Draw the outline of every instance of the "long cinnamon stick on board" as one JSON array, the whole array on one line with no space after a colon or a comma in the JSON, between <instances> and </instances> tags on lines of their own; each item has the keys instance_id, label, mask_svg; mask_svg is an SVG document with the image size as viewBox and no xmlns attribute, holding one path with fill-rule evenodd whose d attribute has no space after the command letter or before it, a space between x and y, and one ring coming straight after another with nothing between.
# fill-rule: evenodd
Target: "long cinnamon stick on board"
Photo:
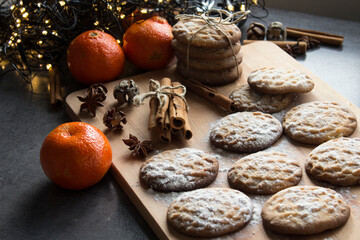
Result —
<instances>
[{"instance_id":1,"label":"long cinnamon stick on board","mask_svg":"<svg viewBox=\"0 0 360 240\"><path fill-rule=\"evenodd\" d=\"M344 40L344 36L326 33L318 31L309 30L296 28L288 27L286 27L287 36L294 37L298 37L307 36L318 40L322 43L330 44L333 45L338 46L342 45L342 44Z\"/></svg>"},{"instance_id":2,"label":"long cinnamon stick on board","mask_svg":"<svg viewBox=\"0 0 360 240\"><path fill-rule=\"evenodd\" d=\"M299 47L299 49L301 54L305 54L306 53L307 45L305 42L291 41L268 41L266 42L271 42L279 46L281 48L285 48L287 44L288 45L291 47L296 45L297 43ZM245 40L247 39L243 40L243 45L244 45L259 41L265 41L263 40Z\"/></svg>"},{"instance_id":3,"label":"long cinnamon stick on board","mask_svg":"<svg viewBox=\"0 0 360 240\"><path fill-rule=\"evenodd\" d=\"M233 101L227 97L217 92L213 89L193 79L188 79L182 78L181 82L191 91L210 101L220 107L225 109L230 112L234 112L235 110L235 105L234 101Z\"/></svg>"}]
</instances>

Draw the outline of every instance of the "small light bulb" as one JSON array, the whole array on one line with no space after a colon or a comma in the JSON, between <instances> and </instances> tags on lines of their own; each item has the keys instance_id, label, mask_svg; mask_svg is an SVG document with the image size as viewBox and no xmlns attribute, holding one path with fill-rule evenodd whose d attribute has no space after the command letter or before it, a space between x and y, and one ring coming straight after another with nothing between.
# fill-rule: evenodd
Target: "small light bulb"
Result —
<instances>
[{"instance_id":1,"label":"small light bulb","mask_svg":"<svg viewBox=\"0 0 360 240\"><path fill-rule=\"evenodd\" d=\"M45 30L43 30L42 33L43 35L47 35L48 32Z\"/></svg>"},{"instance_id":2,"label":"small light bulb","mask_svg":"<svg viewBox=\"0 0 360 240\"><path fill-rule=\"evenodd\" d=\"M45 24L47 24L51 21L48 19L46 21L45 19Z\"/></svg>"},{"instance_id":3,"label":"small light bulb","mask_svg":"<svg viewBox=\"0 0 360 240\"><path fill-rule=\"evenodd\" d=\"M95 21L94 24L96 26L100 25L99 24L99 21Z\"/></svg>"},{"instance_id":4,"label":"small light bulb","mask_svg":"<svg viewBox=\"0 0 360 240\"><path fill-rule=\"evenodd\" d=\"M39 54L36 56L40 59L44 56L40 54Z\"/></svg>"},{"instance_id":5,"label":"small light bulb","mask_svg":"<svg viewBox=\"0 0 360 240\"><path fill-rule=\"evenodd\" d=\"M142 9L141 12L142 14L146 14L147 13L147 9Z\"/></svg>"},{"instance_id":6,"label":"small light bulb","mask_svg":"<svg viewBox=\"0 0 360 240\"><path fill-rule=\"evenodd\" d=\"M9 8L12 10L16 7L13 5Z\"/></svg>"},{"instance_id":7,"label":"small light bulb","mask_svg":"<svg viewBox=\"0 0 360 240\"><path fill-rule=\"evenodd\" d=\"M120 16L121 19L124 19L125 17L124 13L123 15L122 13Z\"/></svg>"},{"instance_id":8,"label":"small light bulb","mask_svg":"<svg viewBox=\"0 0 360 240\"><path fill-rule=\"evenodd\" d=\"M234 11L234 6L230 4L230 5L227 6L228 10L232 12Z\"/></svg>"},{"instance_id":9,"label":"small light bulb","mask_svg":"<svg viewBox=\"0 0 360 240\"><path fill-rule=\"evenodd\" d=\"M21 13L25 12L26 9L24 7L20 9L20 11Z\"/></svg>"},{"instance_id":10,"label":"small light bulb","mask_svg":"<svg viewBox=\"0 0 360 240\"><path fill-rule=\"evenodd\" d=\"M27 18L29 14L27 13L29 12L25 12L22 16L24 17L22 18Z\"/></svg>"},{"instance_id":11,"label":"small light bulb","mask_svg":"<svg viewBox=\"0 0 360 240\"><path fill-rule=\"evenodd\" d=\"M119 45L121 42L119 39L115 40L118 42Z\"/></svg>"},{"instance_id":12,"label":"small light bulb","mask_svg":"<svg viewBox=\"0 0 360 240\"><path fill-rule=\"evenodd\" d=\"M59 1L60 6L64 6L66 4L65 1Z\"/></svg>"},{"instance_id":13,"label":"small light bulb","mask_svg":"<svg viewBox=\"0 0 360 240\"><path fill-rule=\"evenodd\" d=\"M21 39L17 39L17 43L21 43Z\"/></svg>"},{"instance_id":14,"label":"small light bulb","mask_svg":"<svg viewBox=\"0 0 360 240\"><path fill-rule=\"evenodd\" d=\"M245 11L245 4L242 4L240 7L241 12L242 11Z\"/></svg>"},{"instance_id":15,"label":"small light bulb","mask_svg":"<svg viewBox=\"0 0 360 240\"><path fill-rule=\"evenodd\" d=\"M44 42L41 40L39 40L38 43L40 45Z\"/></svg>"},{"instance_id":16,"label":"small light bulb","mask_svg":"<svg viewBox=\"0 0 360 240\"><path fill-rule=\"evenodd\" d=\"M46 67L49 71L52 67L52 66L49 62L47 65L46 63Z\"/></svg>"},{"instance_id":17,"label":"small light bulb","mask_svg":"<svg viewBox=\"0 0 360 240\"><path fill-rule=\"evenodd\" d=\"M16 19L16 22L19 23L22 21L20 19Z\"/></svg>"},{"instance_id":18,"label":"small light bulb","mask_svg":"<svg viewBox=\"0 0 360 240\"><path fill-rule=\"evenodd\" d=\"M20 1L19 4L22 5L23 5L23 1Z\"/></svg>"},{"instance_id":19,"label":"small light bulb","mask_svg":"<svg viewBox=\"0 0 360 240\"><path fill-rule=\"evenodd\" d=\"M158 0L159 3L162 3L164 1L162 0Z\"/></svg>"}]
</instances>

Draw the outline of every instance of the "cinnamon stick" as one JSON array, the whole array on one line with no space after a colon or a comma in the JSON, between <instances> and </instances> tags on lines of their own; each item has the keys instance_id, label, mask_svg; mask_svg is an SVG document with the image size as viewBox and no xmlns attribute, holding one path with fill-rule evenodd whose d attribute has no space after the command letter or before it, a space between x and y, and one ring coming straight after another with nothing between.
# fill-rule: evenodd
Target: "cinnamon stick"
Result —
<instances>
[{"instance_id":1,"label":"cinnamon stick","mask_svg":"<svg viewBox=\"0 0 360 240\"><path fill-rule=\"evenodd\" d=\"M51 108L54 109L58 108L62 105L63 101L63 99L61 91L60 76L58 71L56 67L52 67L49 71L49 80L50 96L50 100Z\"/></svg>"},{"instance_id":2,"label":"cinnamon stick","mask_svg":"<svg viewBox=\"0 0 360 240\"><path fill-rule=\"evenodd\" d=\"M178 129L180 129L184 127L185 123L185 115L187 115L187 111L186 104L179 96L174 95L170 101L169 106L170 124L171 128ZM183 93L183 89L182 88L178 88L173 90L173 92L177 94L181 94ZM174 87L182 85L178 82L173 82L172 85Z\"/></svg>"},{"instance_id":3,"label":"cinnamon stick","mask_svg":"<svg viewBox=\"0 0 360 240\"><path fill-rule=\"evenodd\" d=\"M150 112L149 114L148 129L149 130L156 127L156 115L159 102L157 98L156 97L152 97L149 102Z\"/></svg>"},{"instance_id":4,"label":"cinnamon stick","mask_svg":"<svg viewBox=\"0 0 360 240\"><path fill-rule=\"evenodd\" d=\"M170 143L171 141L171 132L170 130L165 132L161 131L160 135L160 139L164 142L166 143Z\"/></svg>"},{"instance_id":5,"label":"cinnamon stick","mask_svg":"<svg viewBox=\"0 0 360 240\"><path fill-rule=\"evenodd\" d=\"M186 115L185 120L185 126L181 129L182 131L182 133L185 139L188 140L192 138L193 134L191 130L189 121L188 116L189 115Z\"/></svg>"},{"instance_id":6,"label":"cinnamon stick","mask_svg":"<svg viewBox=\"0 0 360 240\"><path fill-rule=\"evenodd\" d=\"M322 32L318 31L309 30L296 28L288 27L286 27L286 31L288 36L292 37L296 37L298 38L303 36L307 36L318 40L322 43L330 44L333 45L338 46L342 45L342 44L344 40L344 36L327 33Z\"/></svg>"},{"instance_id":7,"label":"cinnamon stick","mask_svg":"<svg viewBox=\"0 0 360 240\"><path fill-rule=\"evenodd\" d=\"M166 95L164 95L164 97L163 101L159 107L155 118L157 126L159 126L161 129L165 122L165 116L169 106L169 102L170 100L168 96ZM163 78L160 82L160 85L163 86L171 86L171 79L167 78Z\"/></svg>"},{"instance_id":8,"label":"cinnamon stick","mask_svg":"<svg viewBox=\"0 0 360 240\"><path fill-rule=\"evenodd\" d=\"M306 53L307 45L305 42L291 41L268 41L266 42L271 42L275 44L281 48L285 48L288 44L291 47L295 46L294 45L298 44L299 48L301 54L305 54ZM263 40L245 40L247 39L243 40L243 45L244 45L259 41L265 41Z\"/></svg>"},{"instance_id":9,"label":"cinnamon stick","mask_svg":"<svg viewBox=\"0 0 360 240\"><path fill-rule=\"evenodd\" d=\"M233 101L227 97L217 92L213 89L193 79L188 79L182 78L181 82L191 91L210 101L220 107L230 112L234 112L235 110L235 105L234 101Z\"/></svg>"}]
</instances>

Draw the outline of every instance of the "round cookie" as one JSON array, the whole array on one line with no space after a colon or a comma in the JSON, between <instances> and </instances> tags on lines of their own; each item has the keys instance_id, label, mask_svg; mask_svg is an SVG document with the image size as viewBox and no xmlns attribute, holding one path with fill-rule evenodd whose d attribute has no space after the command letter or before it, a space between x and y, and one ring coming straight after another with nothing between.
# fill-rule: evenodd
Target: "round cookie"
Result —
<instances>
[{"instance_id":1,"label":"round cookie","mask_svg":"<svg viewBox=\"0 0 360 240\"><path fill-rule=\"evenodd\" d=\"M193 190L199 188L205 187L214 181L218 173L219 164L216 158L200 150L192 148L183 148L181 149L177 149L165 151L152 157L143 163L140 169L140 179L142 183L156 191L167 192L175 191L176 192Z\"/></svg>"},{"instance_id":2,"label":"round cookie","mask_svg":"<svg viewBox=\"0 0 360 240\"><path fill-rule=\"evenodd\" d=\"M236 42L238 43L233 44L233 49L229 46L225 48L205 48L190 46L189 49L189 57L192 58L204 59L213 60L219 60L233 56L234 52L236 54L240 51L241 47L241 46L240 42ZM176 52L185 56L187 55L187 48L188 48L187 44L185 44L181 43L174 38L172 41L172 45Z\"/></svg>"},{"instance_id":3,"label":"round cookie","mask_svg":"<svg viewBox=\"0 0 360 240\"><path fill-rule=\"evenodd\" d=\"M274 94L297 93L303 93L310 92L314 87L314 83L310 77L307 74L299 72L293 69L265 67L254 71L250 73L247 80L250 87L259 92L267 94Z\"/></svg>"},{"instance_id":4,"label":"round cookie","mask_svg":"<svg viewBox=\"0 0 360 240\"><path fill-rule=\"evenodd\" d=\"M206 60L207 59L200 59L193 57L194 58L189 58L189 67L193 69L203 70L210 71L224 70L227 69L234 67L242 62L243 58L242 52L238 52L235 56L231 56L227 58L214 60L210 59ZM178 59L183 65L187 66L187 59L186 55L184 55L176 53L176 55Z\"/></svg>"},{"instance_id":5,"label":"round cookie","mask_svg":"<svg viewBox=\"0 0 360 240\"><path fill-rule=\"evenodd\" d=\"M215 25L222 30L221 31L212 25L207 25L203 19L196 19L183 19L176 23L173 27L172 32L175 39L184 44L189 44L189 40L191 46L209 48L225 48L230 46L229 39L232 45L236 43L241 39L241 31L235 24ZM212 21L218 21L215 17ZM225 32L226 36L223 34Z\"/></svg>"},{"instance_id":6,"label":"round cookie","mask_svg":"<svg viewBox=\"0 0 360 240\"><path fill-rule=\"evenodd\" d=\"M228 171L228 182L232 187L247 193L260 194L272 194L289 187L296 185L300 180L302 176L302 171L299 162L282 153L271 151L261 152L251 154L238 160Z\"/></svg>"},{"instance_id":7,"label":"round cookie","mask_svg":"<svg viewBox=\"0 0 360 240\"><path fill-rule=\"evenodd\" d=\"M268 114L257 112L238 112L226 116L222 118L211 128L210 135L210 140L212 144L224 150L235 152L255 152L266 148L273 144L282 134L282 127L280 122L274 117Z\"/></svg>"},{"instance_id":8,"label":"round cookie","mask_svg":"<svg viewBox=\"0 0 360 240\"><path fill-rule=\"evenodd\" d=\"M357 124L356 116L350 111L350 109L334 102L325 102L316 101L312 102L306 103L297 106L289 110L284 117L282 123L285 133L292 139L303 143L314 144L319 144L335 138L344 137L348 136L353 133L356 128Z\"/></svg>"},{"instance_id":9,"label":"round cookie","mask_svg":"<svg viewBox=\"0 0 360 240\"><path fill-rule=\"evenodd\" d=\"M262 217L264 226L275 232L283 234L296 234L303 235L319 233L331 229L338 227L346 223L350 214L350 208L343 197L331 189L313 186L295 186L283 190L275 194L264 204L261 215Z\"/></svg>"},{"instance_id":10,"label":"round cookie","mask_svg":"<svg viewBox=\"0 0 360 240\"><path fill-rule=\"evenodd\" d=\"M281 111L285 108L290 104L292 100L292 96L290 93L286 94L276 94L278 95L263 94L255 91L251 89L249 85L245 84L236 89L230 94L229 98L235 102L235 107L236 111L259 111L267 113L273 113Z\"/></svg>"},{"instance_id":11,"label":"round cookie","mask_svg":"<svg viewBox=\"0 0 360 240\"><path fill-rule=\"evenodd\" d=\"M313 150L306 161L305 168L308 174L312 175L316 179L329 182L334 185L348 186L360 184L360 138L337 138L339 139L330 140L320 145Z\"/></svg>"},{"instance_id":12,"label":"round cookie","mask_svg":"<svg viewBox=\"0 0 360 240\"><path fill-rule=\"evenodd\" d=\"M177 72L182 76L185 78L192 78L206 85L213 86L226 84L231 83L235 81L240 77L242 72L242 68L240 65L227 69L219 71L207 71L190 68L188 69L186 65L178 61L177 66Z\"/></svg>"},{"instance_id":13,"label":"round cookie","mask_svg":"<svg viewBox=\"0 0 360 240\"><path fill-rule=\"evenodd\" d=\"M196 237L206 237L208 238L220 236L240 229L246 225L250 220L252 215L252 204L250 198L239 191L226 188L206 188L184 193L171 203L167 212L167 220L173 227L184 234Z\"/></svg>"}]
</instances>

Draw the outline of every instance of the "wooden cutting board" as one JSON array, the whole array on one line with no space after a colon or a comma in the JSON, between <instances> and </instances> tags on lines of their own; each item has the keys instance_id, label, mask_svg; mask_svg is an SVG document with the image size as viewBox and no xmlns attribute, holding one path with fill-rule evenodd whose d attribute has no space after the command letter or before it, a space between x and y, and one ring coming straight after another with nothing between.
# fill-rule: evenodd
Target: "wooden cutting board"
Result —
<instances>
[{"instance_id":1,"label":"wooden cutting board","mask_svg":"<svg viewBox=\"0 0 360 240\"><path fill-rule=\"evenodd\" d=\"M216 154L219 158L220 168L218 178L208 187L229 187L226 179L227 169L237 160L245 155L224 152L211 146L208 139L209 128L218 118L228 115L225 111L191 92L186 93L186 98L190 107L189 116L194 138L186 142L181 136L173 136L172 142L167 146L158 140L157 132L149 132L147 128L149 111L148 103L138 107L126 104L121 108L126 114L128 122L121 133L110 133L103 124L102 119L105 112L117 104L112 95L114 87L120 80L105 84L109 91L103 108L98 108L96 117L91 117L85 112L79 112L81 102L76 97L85 95L85 89L70 94L66 99L66 106L69 116L75 121L82 121L94 125L104 132L110 141L113 151L113 162L111 171L121 186L160 239L193 239L176 232L166 221L166 214L167 208L171 201L182 193L158 193L141 185L138 178L140 166L144 160L139 158L133 157L122 140L132 134L136 136L141 140L152 140L157 150L154 154L170 149L186 147L192 147ZM309 153L315 146L296 143L284 135L270 148L289 153L302 163L303 175L299 185L318 185L332 188L342 194L351 207L351 216L346 225L340 228L323 233L304 237L283 236L264 229L261 220L260 214L262 205L271 196L249 195L254 205L254 215L249 224L243 229L218 239L335 239L359 239L360 233L360 186L350 187L334 187L326 183L314 182L310 180L304 170L304 163ZM243 59L242 65L243 71L241 78L234 83L216 88L220 92L228 96L235 86L245 84L247 76L251 71L265 66L294 68L310 75L315 80L315 87L312 92L305 94L299 94L288 108L281 112L272 115L281 120L285 113L292 107L299 104L316 100L325 101L336 101L349 107L360 120L360 109L358 108L274 44L267 42L257 42L242 47ZM149 79L159 80L164 77L170 77L174 82L182 79L175 73L175 65L169 68L146 73L138 76L131 77L139 86L141 93L147 92ZM359 127L351 137L360 137Z\"/></svg>"}]
</instances>

